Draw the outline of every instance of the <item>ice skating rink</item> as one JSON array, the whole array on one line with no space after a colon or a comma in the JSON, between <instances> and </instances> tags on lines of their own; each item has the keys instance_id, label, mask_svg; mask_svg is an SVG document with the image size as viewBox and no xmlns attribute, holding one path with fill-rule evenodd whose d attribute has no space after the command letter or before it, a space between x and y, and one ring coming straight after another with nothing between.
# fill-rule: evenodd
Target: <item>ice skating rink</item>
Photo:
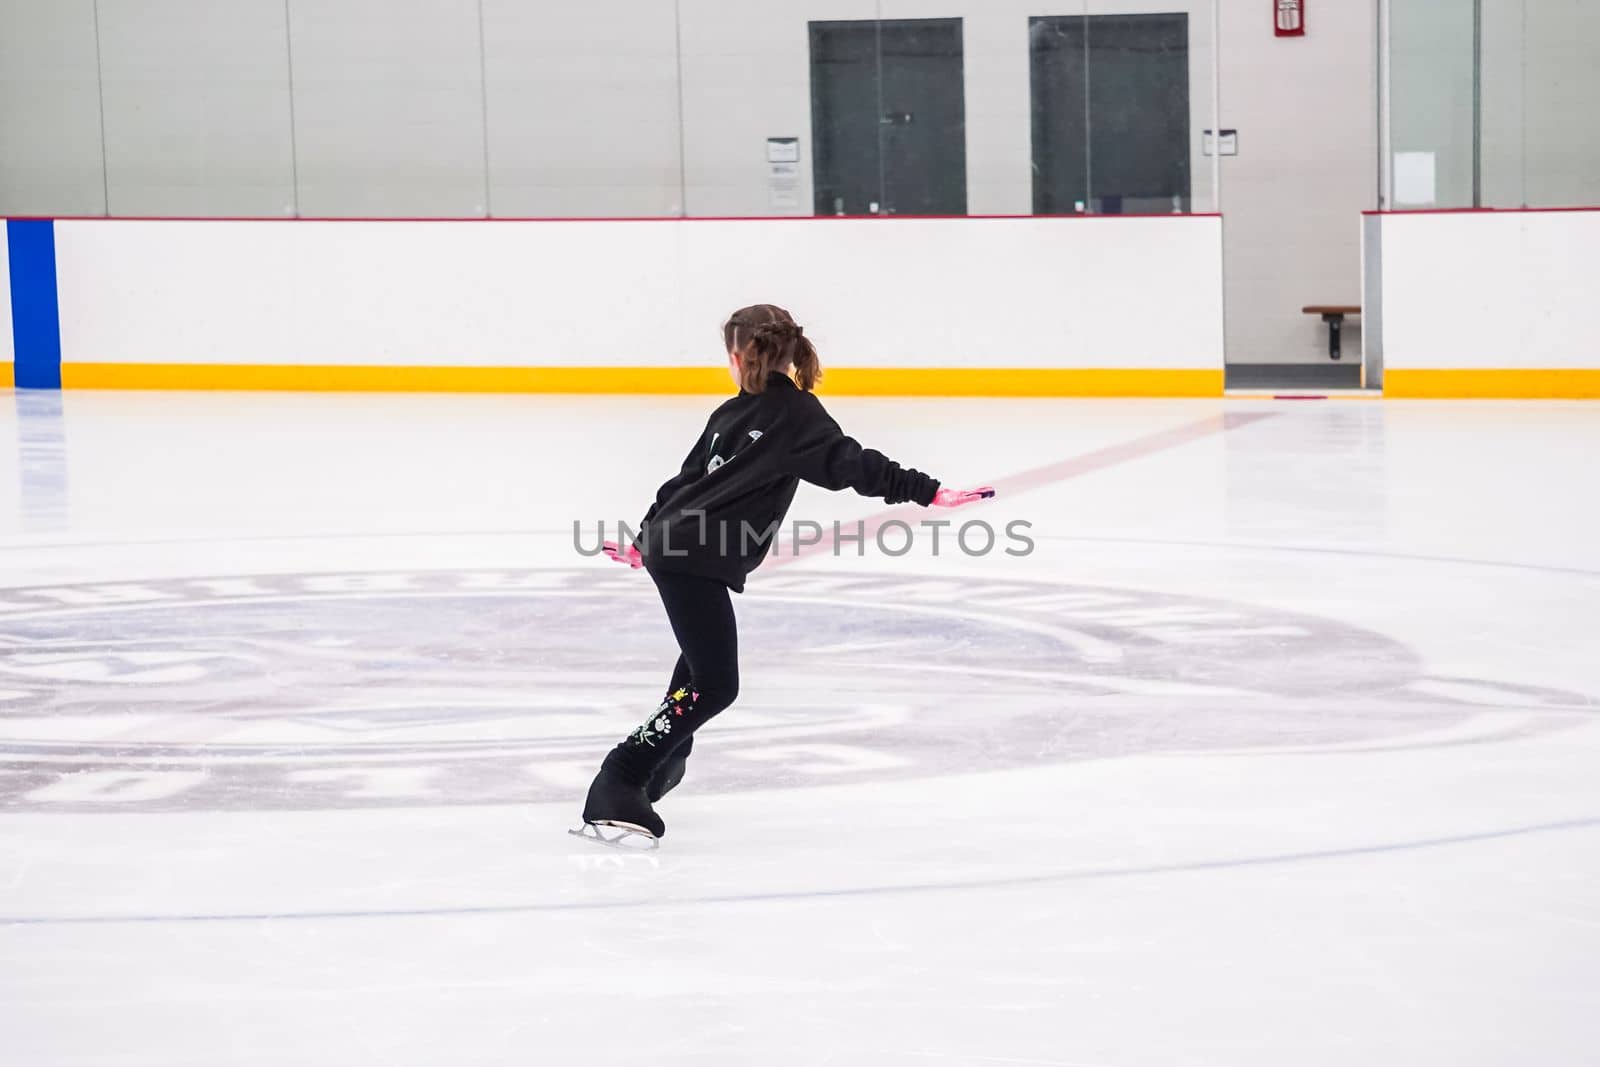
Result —
<instances>
[{"instance_id":1,"label":"ice skating rink","mask_svg":"<svg viewBox=\"0 0 1600 1067\"><path fill-rule=\"evenodd\" d=\"M565 836L604 749L656 704L673 658L669 633L647 578L575 551L572 524L636 519L697 434L714 399L66 393L0 396L0 1063L20 1067L570 1064L1010 1064L1112 1067L1595 1063L1600 964L1600 407L1583 403L831 400L848 433L953 485L997 484L996 501L928 518L1031 523L1032 555L964 554L945 531L936 557L924 532L904 555L819 548L758 572L741 600L742 700L701 735L658 854L625 856ZM883 519L881 503L802 488L792 519Z\"/></svg>"}]
</instances>

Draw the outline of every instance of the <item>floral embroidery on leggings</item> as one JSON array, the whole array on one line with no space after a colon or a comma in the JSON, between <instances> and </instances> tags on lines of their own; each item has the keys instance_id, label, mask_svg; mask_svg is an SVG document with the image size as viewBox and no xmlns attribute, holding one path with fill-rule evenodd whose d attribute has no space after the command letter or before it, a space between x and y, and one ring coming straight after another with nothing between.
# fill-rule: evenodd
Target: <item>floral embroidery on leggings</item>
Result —
<instances>
[{"instance_id":1,"label":"floral embroidery on leggings","mask_svg":"<svg viewBox=\"0 0 1600 1067\"><path fill-rule=\"evenodd\" d=\"M686 704L691 709L699 696L698 692L682 687L669 694L648 720L633 732L631 739L636 743L653 747L672 732L674 718L683 716Z\"/></svg>"}]
</instances>

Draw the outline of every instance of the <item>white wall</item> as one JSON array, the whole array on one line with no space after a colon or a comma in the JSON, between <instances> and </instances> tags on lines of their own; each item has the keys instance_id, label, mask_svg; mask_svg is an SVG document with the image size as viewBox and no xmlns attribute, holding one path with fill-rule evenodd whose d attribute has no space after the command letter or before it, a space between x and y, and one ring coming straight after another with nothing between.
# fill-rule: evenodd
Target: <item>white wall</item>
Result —
<instances>
[{"instance_id":1,"label":"white wall","mask_svg":"<svg viewBox=\"0 0 1600 1067\"><path fill-rule=\"evenodd\" d=\"M1600 368L1600 259L1600 210L1581 212L1541 212L1389 215L1381 217L1383 329L1382 350L1386 372L1410 369L1541 369Z\"/></svg>"},{"instance_id":2,"label":"white wall","mask_svg":"<svg viewBox=\"0 0 1600 1067\"><path fill-rule=\"evenodd\" d=\"M1239 130L1239 156L1222 158L1223 208L1226 217L1228 361L1264 363L1327 363L1327 330L1318 317L1300 313L1304 305L1360 303L1359 212L1376 207L1377 159L1375 78L1376 12L1374 0L1309 3L1305 38L1275 38L1270 4L1227 2L1222 6L1222 125ZM1359 352L1360 319L1347 322L1346 351Z\"/></svg>"},{"instance_id":3,"label":"white wall","mask_svg":"<svg viewBox=\"0 0 1600 1067\"><path fill-rule=\"evenodd\" d=\"M520 366L685 366L719 362L719 324L737 306L769 300L790 307L819 345L826 365L884 367L1222 368L1220 221L1213 217L1139 219L623 221L524 222L239 222L73 221L56 224L63 362Z\"/></svg>"}]
</instances>

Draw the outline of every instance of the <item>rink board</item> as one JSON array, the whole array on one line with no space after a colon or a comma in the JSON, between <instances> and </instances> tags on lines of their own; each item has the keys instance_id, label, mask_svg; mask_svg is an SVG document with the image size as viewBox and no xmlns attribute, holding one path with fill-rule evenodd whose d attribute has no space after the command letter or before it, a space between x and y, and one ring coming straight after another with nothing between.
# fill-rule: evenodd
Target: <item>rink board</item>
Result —
<instances>
[{"instance_id":1,"label":"rink board","mask_svg":"<svg viewBox=\"0 0 1600 1067\"><path fill-rule=\"evenodd\" d=\"M761 301L789 307L821 349L830 393L942 395L1221 395L1223 366L1221 219L1207 216L1112 219L319 221L65 220L56 223L64 385L75 387L611 392L726 392L719 326L733 308Z\"/></svg>"},{"instance_id":2,"label":"rink board","mask_svg":"<svg viewBox=\"0 0 1600 1067\"><path fill-rule=\"evenodd\" d=\"M1381 275L1369 288L1367 303L1381 299L1381 346L1385 395L1393 397L1600 398L1600 304L1592 295L1600 290L1600 210L1547 211L1403 213L1377 216L1379 231L1366 239L1380 241Z\"/></svg>"}]
</instances>

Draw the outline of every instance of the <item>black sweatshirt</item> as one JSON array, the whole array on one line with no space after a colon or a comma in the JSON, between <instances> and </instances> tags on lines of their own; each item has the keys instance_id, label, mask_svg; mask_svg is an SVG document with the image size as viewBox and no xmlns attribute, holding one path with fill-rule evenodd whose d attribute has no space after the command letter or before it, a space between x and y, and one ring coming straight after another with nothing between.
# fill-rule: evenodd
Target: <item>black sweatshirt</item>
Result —
<instances>
[{"instance_id":1,"label":"black sweatshirt","mask_svg":"<svg viewBox=\"0 0 1600 1067\"><path fill-rule=\"evenodd\" d=\"M717 408L677 474L662 485L643 522L638 544L646 567L653 571L691 574L719 579L740 593L746 576L762 562L792 501L800 479L833 491L851 487L861 494L895 503L911 500L923 506L931 504L940 483L916 470L906 469L845 435L813 394L799 389L786 374L773 372L761 394L743 391Z\"/></svg>"}]
</instances>

